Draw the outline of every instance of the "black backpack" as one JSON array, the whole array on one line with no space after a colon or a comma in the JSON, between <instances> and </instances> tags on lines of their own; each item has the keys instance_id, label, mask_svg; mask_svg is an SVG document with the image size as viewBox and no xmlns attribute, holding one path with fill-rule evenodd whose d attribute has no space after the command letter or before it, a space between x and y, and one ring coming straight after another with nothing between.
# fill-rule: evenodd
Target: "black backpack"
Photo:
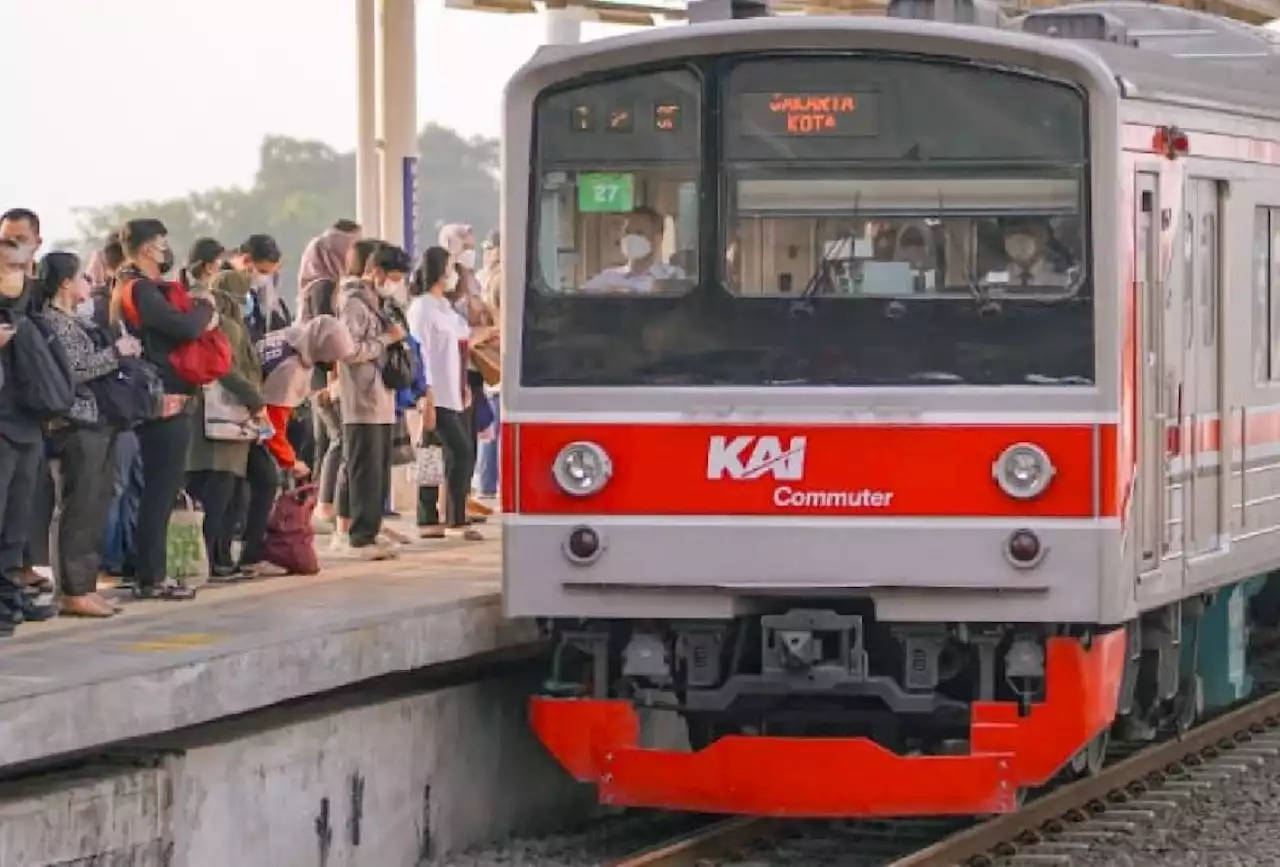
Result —
<instances>
[{"instance_id":1,"label":"black backpack","mask_svg":"<svg viewBox=\"0 0 1280 867\"><path fill-rule=\"evenodd\" d=\"M163 406L164 388L158 372L154 365L140 358L123 357L115 371L90 381L87 385L93 394L101 417L115 428L128 429L159 417ZM91 325L86 328L96 348L103 349L112 345L112 331L101 326Z\"/></svg>"},{"instance_id":2,"label":"black backpack","mask_svg":"<svg viewBox=\"0 0 1280 867\"><path fill-rule=\"evenodd\" d=\"M11 344L16 402L43 422L65 416L70 412L75 400L75 388L71 367L64 349L52 328L42 314L16 315L10 313L7 318L15 329Z\"/></svg>"}]
</instances>

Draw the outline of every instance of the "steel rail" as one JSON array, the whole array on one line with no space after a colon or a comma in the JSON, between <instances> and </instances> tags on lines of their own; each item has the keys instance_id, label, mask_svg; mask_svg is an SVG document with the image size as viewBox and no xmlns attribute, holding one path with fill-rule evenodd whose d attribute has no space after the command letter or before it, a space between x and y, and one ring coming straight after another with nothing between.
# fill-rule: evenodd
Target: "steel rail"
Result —
<instances>
[{"instance_id":1,"label":"steel rail","mask_svg":"<svg viewBox=\"0 0 1280 867\"><path fill-rule=\"evenodd\" d=\"M623 859L614 862L608 867L699 867L706 859L720 857L732 850L759 842L770 837L781 828L782 821L763 817L739 817L717 822Z\"/></svg>"},{"instance_id":2,"label":"steel rail","mask_svg":"<svg viewBox=\"0 0 1280 867\"><path fill-rule=\"evenodd\" d=\"M1000 815L962 831L892 863L887 867L947 867L987 856L997 848L1098 801L1104 801L1112 794L1144 780L1205 752L1239 745L1238 736L1259 733L1280 724L1280 693L1271 693L1253 702L1203 723L1175 739L1155 744L1101 771L1097 775L1064 785L1028 803L1017 812Z\"/></svg>"},{"instance_id":3,"label":"steel rail","mask_svg":"<svg viewBox=\"0 0 1280 867\"><path fill-rule=\"evenodd\" d=\"M1151 745L1087 778L1060 786L1022 806L1017 812L1002 814L964 829L890 863L886 867L954 867L976 859L990 862L1007 855L1016 841L1055 823L1072 824L1093 805L1118 800L1112 796L1182 764L1201 763L1203 753L1243 746L1251 736L1280 726L1280 692L1274 692L1199 725L1179 737ZM784 820L762 817L740 817L717 822L612 863L608 867L702 867L715 859L723 859L733 851L762 842L780 833L787 824Z\"/></svg>"}]
</instances>

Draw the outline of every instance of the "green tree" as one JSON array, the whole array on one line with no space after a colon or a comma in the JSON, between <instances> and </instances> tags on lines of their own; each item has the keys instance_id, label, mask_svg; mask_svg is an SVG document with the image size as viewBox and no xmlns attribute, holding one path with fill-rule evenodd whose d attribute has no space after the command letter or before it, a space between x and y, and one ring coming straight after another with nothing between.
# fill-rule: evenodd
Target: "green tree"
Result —
<instances>
[{"instance_id":1,"label":"green tree","mask_svg":"<svg viewBox=\"0 0 1280 867\"><path fill-rule=\"evenodd\" d=\"M261 145L258 169L252 187L205 190L165 201L138 201L77 210L79 237L58 244L86 252L101 244L104 238L132 218L157 217L167 225L179 263L185 259L185 252L197 237L215 237L231 248L255 232L275 236L285 254L281 289L292 304L299 258L306 243L339 218L355 216L355 158L352 152L341 152L321 142L268 135ZM481 136L466 138L445 127L430 123L419 136L419 230L415 245L418 252L435 243L440 226L447 222L471 223L481 233L498 224L498 141Z\"/></svg>"}]
</instances>

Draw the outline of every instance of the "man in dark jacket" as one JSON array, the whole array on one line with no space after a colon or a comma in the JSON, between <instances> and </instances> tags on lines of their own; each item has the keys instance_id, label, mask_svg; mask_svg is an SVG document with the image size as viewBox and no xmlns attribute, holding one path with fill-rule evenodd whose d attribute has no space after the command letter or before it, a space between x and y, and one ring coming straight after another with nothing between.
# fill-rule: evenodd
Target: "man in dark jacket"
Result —
<instances>
[{"instance_id":1,"label":"man in dark jacket","mask_svg":"<svg viewBox=\"0 0 1280 867\"><path fill-rule=\"evenodd\" d=\"M254 342L262 340L267 333L284 328L292 324L292 316L279 291L281 252L277 242L272 236L264 234L250 235L230 257L232 267L249 277L250 292L244 312L245 323Z\"/></svg>"},{"instance_id":2,"label":"man in dark jacket","mask_svg":"<svg viewBox=\"0 0 1280 867\"><path fill-rule=\"evenodd\" d=\"M27 280L31 247L0 237L0 637L8 637L22 618L22 584L23 552L29 537L31 508L43 446L42 430L38 420L19 405L17 399L11 341L15 333L14 322L25 314L31 299L31 281Z\"/></svg>"},{"instance_id":3,"label":"man in dark jacket","mask_svg":"<svg viewBox=\"0 0 1280 867\"><path fill-rule=\"evenodd\" d=\"M143 479L136 533L135 594L143 598L161 595L187 599L191 594L167 577L166 569L166 538L169 519L185 476L187 454L192 433L192 398L196 389L179 376L168 359L175 348L198 338L205 330L218 327L218 318L211 304L197 299L189 311L181 311L169 301L170 286L160 282L175 264L165 225L157 219L140 219L127 222L119 237L127 260L119 272L116 294L123 298L126 283L139 321L127 324L142 343L144 358L156 366L165 389L165 405L161 418L137 427ZM113 322L124 316L122 303L113 306Z\"/></svg>"}]
</instances>

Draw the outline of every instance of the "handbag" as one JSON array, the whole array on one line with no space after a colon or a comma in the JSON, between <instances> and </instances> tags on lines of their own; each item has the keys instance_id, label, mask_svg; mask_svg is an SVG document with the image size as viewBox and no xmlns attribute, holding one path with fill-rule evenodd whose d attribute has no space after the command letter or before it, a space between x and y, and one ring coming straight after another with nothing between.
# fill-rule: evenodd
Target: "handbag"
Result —
<instances>
[{"instance_id":1,"label":"handbag","mask_svg":"<svg viewBox=\"0 0 1280 867\"><path fill-rule=\"evenodd\" d=\"M175 579L183 589L194 590L207 583L210 574L207 551L203 533L204 513L186 493L181 492L180 503L171 513L166 532L166 569L168 577Z\"/></svg>"},{"instance_id":2,"label":"handbag","mask_svg":"<svg viewBox=\"0 0 1280 867\"><path fill-rule=\"evenodd\" d=\"M473 346L469 348L470 359L484 379L486 385L495 386L499 384L501 379L500 352L499 344L495 341L479 346Z\"/></svg>"},{"instance_id":3,"label":"handbag","mask_svg":"<svg viewBox=\"0 0 1280 867\"><path fill-rule=\"evenodd\" d=\"M429 434L421 445L415 449L414 480L419 487L441 487L445 482L443 449Z\"/></svg>"},{"instance_id":4,"label":"handbag","mask_svg":"<svg viewBox=\"0 0 1280 867\"><path fill-rule=\"evenodd\" d=\"M263 546L263 559L296 575L314 575L319 573L320 566L315 547L315 534L312 522L312 516L317 503L316 486L305 485L282 493L274 504L269 518L267 531Z\"/></svg>"},{"instance_id":5,"label":"handbag","mask_svg":"<svg viewBox=\"0 0 1280 867\"><path fill-rule=\"evenodd\" d=\"M253 442L259 440L260 432L249 409L237 401L220 383L216 382L203 387L204 401L204 434L207 439L218 442Z\"/></svg>"}]
</instances>

